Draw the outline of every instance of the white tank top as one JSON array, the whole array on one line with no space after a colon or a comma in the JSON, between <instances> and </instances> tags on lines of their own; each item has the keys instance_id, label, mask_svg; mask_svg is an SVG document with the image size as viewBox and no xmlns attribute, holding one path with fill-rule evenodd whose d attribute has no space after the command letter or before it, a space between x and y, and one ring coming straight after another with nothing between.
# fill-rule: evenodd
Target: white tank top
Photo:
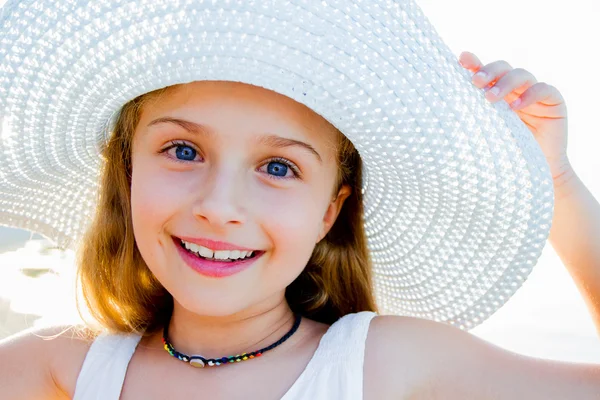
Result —
<instances>
[{"instance_id":1,"label":"white tank top","mask_svg":"<svg viewBox=\"0 0 600 400\"><path fill-rule=\"evenodd\" d=\"M326 400L334 399L359 400L363 398L363 368L365 343L371 319L378 314L367 311L346 315L331 325L321 339L316 351L299 377L280 400ZM96 338L89 349L78 377L73 400L119 400L128 364L141 337L140 335L110 335L103 333Z\"/></svg>"}]
</instances>

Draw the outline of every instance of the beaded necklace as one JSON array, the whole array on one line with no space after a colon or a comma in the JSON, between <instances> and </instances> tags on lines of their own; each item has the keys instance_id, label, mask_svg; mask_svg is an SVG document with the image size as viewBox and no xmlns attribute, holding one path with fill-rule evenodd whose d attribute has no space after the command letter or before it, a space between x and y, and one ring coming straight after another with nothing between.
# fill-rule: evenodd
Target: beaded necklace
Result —
<instances>
[{"instance_id":1,"label":"beaded necklace","mask_svg":"<svg viewBox=\"0 0 600 400\"><path fill-rule=\"evenodd\" d=\"M177 358L182 361L189 363L192 367L203 368L206 366L218 366L247 360L262 356L263 353L272 349L278 346L287 340L290 336L294 334L298 328L302 317L300 314L296 314L296 318L293 327L281 338L276 342L268 346L250 353L245 353L232 356L213 359L207 359L199 355L187 355L176 351L168 339L168 327L169 323L165 324L163 332L163 336L162 340L166 351L172 356Z\"/></svg>"}]
</instances>

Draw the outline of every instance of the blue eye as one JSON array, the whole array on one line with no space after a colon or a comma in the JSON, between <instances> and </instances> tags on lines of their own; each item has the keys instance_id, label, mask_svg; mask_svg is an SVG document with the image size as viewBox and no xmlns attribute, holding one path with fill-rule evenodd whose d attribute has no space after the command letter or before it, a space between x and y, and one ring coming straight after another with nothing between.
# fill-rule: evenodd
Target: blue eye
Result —
<instances>
[{"instance_id":1,"label":"blue eye","mask_svg":"<svg viewBox=\"0 0 600 400\"><path fill-rule=\"evenodd\" d=\"M274 161L269 163L267 169L268 173L272 174L276 176L285 177L287 173L288 169L288 166L280 162L276 162Z\"/></svg>"},{"instance_id":2,"label":"blue eye","mask_svg":"<svg viewBox=\"0 0 600 400\"><path fill-rule=\"evenodd\" d=\"M180 159L188 161L191 161L195 159L196 155L196 150L186 145L178 145L176 148L176 156Z\"/></svg>"},{"instance_id":3,"label":"blue eye","mask_svg":"<svg viewBox=\"0 0 600 400\"><path fill-rule=\"evenodd\" d=\"M160 153L166 153L172 158L176 161L185 162L195 161L196 157L198 156L198 152L195 148L188 144L184 142L172 141L170 146L166 148L161 150ZM175 149L175 154L173 154L172 149Z\"/></svg>"},{"instance_id":4,"label":"blue eye","mask_svg":"<svg viewBox=\"0 0 600 400\"><path fill-rule=\"evenodd\" d=\"M266 167L266 176L273 180L292 179L301 179L301 174L297 166L290 161L284 158L278 157L270 160L267 164L263 164L261 169Z\"/></svg>"}]
</instances>

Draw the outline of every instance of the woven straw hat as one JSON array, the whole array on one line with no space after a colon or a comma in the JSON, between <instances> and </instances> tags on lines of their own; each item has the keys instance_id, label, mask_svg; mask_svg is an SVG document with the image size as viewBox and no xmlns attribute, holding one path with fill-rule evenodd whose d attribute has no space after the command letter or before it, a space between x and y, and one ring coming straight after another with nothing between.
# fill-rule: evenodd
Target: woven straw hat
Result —
<instances>
[{"instance_id":1,"label":"woven straw hat","mask_svg":"<svg viewBox=\"0 0 600 400\"><path fill-rule=\"evenodd\" d=\"M415 316L448 323L466 330L478 325L504 304L523 283L540 256L549 234L554 204L553 181L544 155L529 130L503 100L492 105L471 82L471 73L463 68L413 0L287 0L254 1L164 0L43 0L7 1L0 16L0 224L28 229L45 235L64 248L74 248L90 220L98 184L101 148L110 134L122 105L136 96L169 85L200 80L229 80L252 84L276 91L308 106L334 125L354 143L364 162L365 225L374 266L375 297L382 313Z\"/></svg>"}]
</instances>

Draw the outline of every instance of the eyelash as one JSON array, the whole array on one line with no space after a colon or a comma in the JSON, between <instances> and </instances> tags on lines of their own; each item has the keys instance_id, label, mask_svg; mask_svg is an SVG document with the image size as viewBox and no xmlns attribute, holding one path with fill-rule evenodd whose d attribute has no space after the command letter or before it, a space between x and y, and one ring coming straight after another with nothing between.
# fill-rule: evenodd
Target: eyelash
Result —
<instances>
[{"instance_id":1,"label":"eyelash","mask_svg":"<svg viewBox=\"0 0 600 400\"><path fill-rule=\"evenodd\" d=\"M290 161L284 158L280 157L275 157L270 159L263 165L267 165L271 162L277 162L285 165L292 171L293 175L292 177L278 177L267 173L269 179L277 180L288 179L301 179L301 174L298 168ZM193 146L186 142L182 141L171 141L170 143L171 145L159 151L159 154L162 154L173 148L184 146L192 148L198 153L200 152ZM174 161L186 164L192 161L176 159L171 157Z\"/></svg>"}]
</instances>

